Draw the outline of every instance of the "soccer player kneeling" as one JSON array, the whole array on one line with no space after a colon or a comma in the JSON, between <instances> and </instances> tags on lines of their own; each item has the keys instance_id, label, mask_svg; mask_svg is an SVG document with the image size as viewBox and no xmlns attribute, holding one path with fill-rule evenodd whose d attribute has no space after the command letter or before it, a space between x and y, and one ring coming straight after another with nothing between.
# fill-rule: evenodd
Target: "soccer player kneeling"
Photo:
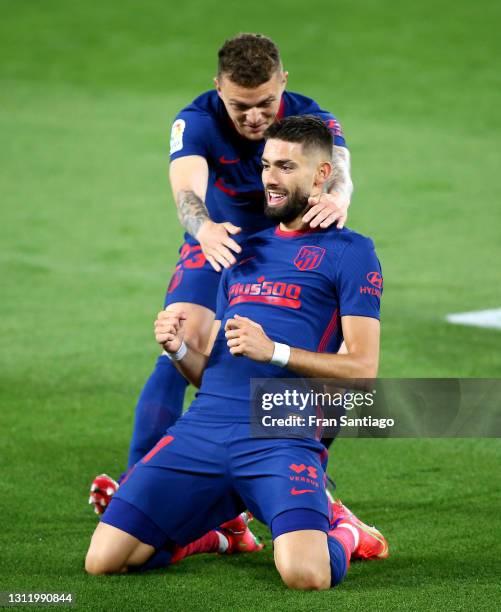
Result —
<instances>
[{"instance_id":1,"label":"soccer player kneeling","mask_svg":"<svg viewBox=\"0 0 501 612\"><path fill-rule=\"evenodd\" d=\"M323 462L325 448L317 439L252 437L250 427L250 379L279 377L372 378L377 374L379 355L379 311L382 286L381 269L371 240L347 229L305 229L302 219L310 197L320 194L327 187L332 173L332 135L323 122L314 116L287 117L267 129L267 139L262 158L267 215L279 224L248 239L236 265L223 272L216 316L208 348L204 354L183 342L186 314L174 306L160 313L155 323L155 338L181 373L200 389L189 410L172 426L154 448L135 465L116 492L95 531L86 557L86 570L93 575L166 566L196 552L244 550L247 546L260 548L248 534L245 515L240 515L246 508L269 527L273 536L275 564L284 582L293 589L326 589L344 579L351 558L384 558L389 555L387 542L378 530L361 522L339 501L331 503L326 495ZM337 354L343 339L348 352ZM374 291L363 290L369 283Z\"/></svg>"}]
</instances>

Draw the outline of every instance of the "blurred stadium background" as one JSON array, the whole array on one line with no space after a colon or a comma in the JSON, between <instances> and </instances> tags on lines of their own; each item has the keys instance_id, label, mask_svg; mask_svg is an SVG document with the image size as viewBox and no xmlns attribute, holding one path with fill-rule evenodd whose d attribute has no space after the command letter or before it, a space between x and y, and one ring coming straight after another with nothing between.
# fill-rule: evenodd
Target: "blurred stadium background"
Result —
<instances>
[{"instance_id":1,"label":"blurred stadium background","mask_svg":"<svg viewBox=\"0 0 501 612\"><path fill-rule=\"evenodd\" d=\"M373 519L391 540L392 556L387 562L354 566L349 578L339 590L321 594L287 593L272 570L271 542L262 528L268 551L249 558L192 558L166 573L95 580L83 575L83 558L95 520L86 504L88 482L100 471L118 474L124 467L135 399L157 356L151 328L174 263L181 236L167 180L169 129L176 111L212 84L217 50L224 39L240 31L261 31L279 43L292 89L313 97L341 120L352 152L356 190L348 225L374 237L385 275L381 375L391 377L499 377L501 373L501 331L446 324L447 313L501 307L501 218L499 181L501 121L500 4L488 0L431 2L356 1L267 3L122 1L76 3L59 0L0 1L0 37L1 349L1 590L75 592L78 606L99 609L246 610L383 609L495 609L501 594L499 487L501 452L499 440L340 440L331 467L340 495L359 515Z\"/></svg>"}]
</instances>

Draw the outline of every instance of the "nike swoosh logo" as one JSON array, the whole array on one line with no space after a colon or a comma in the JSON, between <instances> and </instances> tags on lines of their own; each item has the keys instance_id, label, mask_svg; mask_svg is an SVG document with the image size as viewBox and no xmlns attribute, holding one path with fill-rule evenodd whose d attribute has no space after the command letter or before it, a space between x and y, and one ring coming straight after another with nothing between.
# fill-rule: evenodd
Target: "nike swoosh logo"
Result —
<instances>
[{"instance_id":1,"label":"nike swoosh logo","mask_svg":"<svg viewBox=\"0 0 501 612\"><path fill-rule=\"evenodd\" d=\"M240 158L232 159L226 159L224 156L224 155L219 158L219 162L222 164L235 164L240 162Z\"/></svg>"},{"instance_id":2,"label":"nike swoosh logo","mask_svg":"<svg viewBox=\"0 0 501 612\"><path fill-rule=\"evenodd\" d=\"M315 493L318 491L307 489L299 490L294 487L293 487L290 492L293 495L299 495L307 493Z\"/></svg>"}]
</instances>

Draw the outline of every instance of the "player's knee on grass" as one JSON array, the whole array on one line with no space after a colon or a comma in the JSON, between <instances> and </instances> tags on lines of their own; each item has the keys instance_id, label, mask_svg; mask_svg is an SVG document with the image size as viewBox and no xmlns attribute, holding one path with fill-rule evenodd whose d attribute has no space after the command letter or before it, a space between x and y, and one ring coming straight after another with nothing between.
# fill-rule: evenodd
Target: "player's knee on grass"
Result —
<instances>
[{"instance_id":1,"label":"player's knee on grass","mask_svg":"<svg viewBox=\"0 0 501 612\"><path fill-rule=\"evenodd\" d=\"M92 537L85 561L85 571L92 575L99 575L126 572L128 565L140 565L146 562L153 552L154 548L141 542L136 538L121 530L101 522L97 527Z\"/></svg>"},{"instance_id":2,"label":"player's knee on grass","mask_svg":"<svg viewBox=\"0 0 501 612\"><path fill-rule=\"evenodd\" d=\"M323 590L331 587L331 574L329 553L327 543L327 536L324 532L313 530L301 530L282 534L274 539L274 548L275 564L284 583L291 589L304 590Z\"/></svg>"},{"instance_id":3,"label":"player's knee on grass","mask_svg":"<svg viewBox=\"0 0 501 612\"><path fill-rule=\"evenodd\" d=\"M99 575L117 573L125 572L127 555L125 551L120 551L115 547L107 548L105 544L93 538L85 559L85 569L88 574L95 575Z\"/></svg>"},{"instance_id":4,"label":"player's knee on grass","mask_svg":"<svg viewBox=\"0 0 501 612\"><path fill-rule=\"evenodd\" d=\"M88 574L93 575L100 575L116 573L122 573L125 569L125 565L123 559L115 558L105 551L91 546L87 553L85 561L85 569Z\"/></svg>"}]
</instances>

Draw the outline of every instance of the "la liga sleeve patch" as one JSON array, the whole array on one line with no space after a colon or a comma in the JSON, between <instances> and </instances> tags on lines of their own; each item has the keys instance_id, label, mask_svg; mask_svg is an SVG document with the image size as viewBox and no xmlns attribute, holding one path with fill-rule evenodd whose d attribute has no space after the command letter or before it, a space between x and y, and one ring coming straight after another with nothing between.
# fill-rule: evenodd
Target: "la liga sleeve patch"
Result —
<instances>
[{"instance_id":1,"label":"la liga sleeve patch","mask_svg":"<svg viewBox=\"0 0 501 612\"><path fill-rule=\"evenodd\" d=\"M170 142L170 153L171 155L183 149L183 136L186 125L185 121L182 119L177 119L172 126Z\"/></svg>"}]
</instances>

